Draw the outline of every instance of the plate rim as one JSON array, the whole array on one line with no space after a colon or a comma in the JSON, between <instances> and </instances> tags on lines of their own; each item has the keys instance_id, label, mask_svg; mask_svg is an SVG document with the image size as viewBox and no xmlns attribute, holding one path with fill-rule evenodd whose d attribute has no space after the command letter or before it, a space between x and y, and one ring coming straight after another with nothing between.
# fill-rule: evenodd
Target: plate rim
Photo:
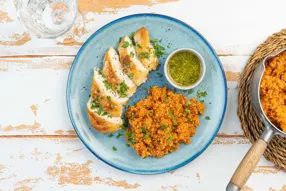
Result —
<instances>
[{"instance_id":1,"label":"plate rim","mask_svg":"<svg viewBox=\"0 0 286 191\"><path fill-rule=\"evenodd\" d=\"M90 152L99 159L103 162L117 169L128 173L145 175L158 174L169 172L175 170L184 166L199 157L210 145L213 141L220 129L224 120L226 112L228 98L227 89L227 82L224 70L222 66L221 62L211 44L207 41L205 37L198 32L198 31L188 24L176 18L161 14L145 13L138 14L134 14L125 16L114 20L106 24L93 33L84 43L78 51L70 69L67 81L66 92L66 101L69 117L73 127L81 141ZM151 170L139 170L122 167L118 165L112 163L102 158L94 151L89 146L84 140L78 130L73 118L72 113L70 100L70 96L71 80L76 63L77 65L78 58L81 53L85 48L88 43L96 36L102 32L105 29L121 21L127 20L128 19L135 18L138 17L158 17L164 19L170 20L176 23L184 26L196 33L198 37L202 39L205 44L210 48L211 52L214 56L222 73L224 89L225 91L223 112L215 131L212 137L204 147L197 153L193 156L178 164L168 168L163 169Z\"/></svg>"}]
</instances>

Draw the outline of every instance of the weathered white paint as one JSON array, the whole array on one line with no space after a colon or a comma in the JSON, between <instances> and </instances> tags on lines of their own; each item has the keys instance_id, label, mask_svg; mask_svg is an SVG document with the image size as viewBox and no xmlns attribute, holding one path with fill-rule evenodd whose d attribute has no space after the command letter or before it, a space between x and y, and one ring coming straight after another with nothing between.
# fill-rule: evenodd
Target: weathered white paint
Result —
<instances>
[{"instance_id":1,"label":"weathered white paint","mask_svg":"<svg viewBox=\"0 0 286 191\"><path fill-rule=\"evenodd\" d=\"M270 0L262 0L264 1L254 0L250 1L246 0L235 1L221 0L212 1L206 0L179 0L179 1L161 4L156 4L153 6L132 6L115 10L105 11L95 12L84 12L87 21L86 26L88 32L81 40L82 42L95 31L103 25L119 17L136 13L160 13L178 18L191 25L203 34L213 45L218 53L223 54L246 55L250 55L255 48L260 43L271 34L280 30L285 26L281 20L284 16L284 0L277 0L274 2ZM0 45L0 56L12 55L42 54L49 55L53 54L75 55L80 46L60 48L62 45L56 45L56 41L50 40L38 39L32 36L32 40L21 46L14 46L8 47ZM0 22L1 33L0 36L0 41L5 40L11 40L12 34L23 34L25 30L21 25L17 19L14 5L14 1L10 0L1 1L0 10L7 12L12 22ZM119 2L125 4L128 2Z\"/></svg>"},{"instance_id":2,"label":"weathered white paint","mask_svg":"<svg viewBox=\"0 0 286 191\"><path fill-rule=\"evenodd\" d=\"M0 139L0 145L10 145L1 149L0 164L4 164L4 168L0 169L0 188L6 190L12 190L19 181L27 179L39 179L36 183L25 184L36 190L47 190L51 189L74 190L95 190L123 190L121 186L109 185L90 180L95 177L105 178L109 177L116 181L124 180L130 185L140 184L135 190L163 190L161 186L174 186L178 190L213 190L218 191L223 190L236 166L240 159L250 146L247 140L235 139L230 138L226 141L232 141L235 143L228 145L213 144L197 159L184 167L173 172L159 175L149 176L135 175L119 171L107 165L100 161L89 152L77 138L75 139ZM268 191L270 187L278 189L282 188L285 183L286 178L286 174L274 168L269 168L272 164L262 159L256 169L248 184L249 187L255 188L254 191ZM83 176L74 176L75 174L64 171L64 168L68 168L70 172L77 170ZM215 142L225 142L227 139L216 138ZM53 172L57 175L54 177L51 172ZM72 166L67 163L74 163ZM56 170L61 169L61 173ZM85 168L83 164L87 164Z\"/></svg>"}]
</instances>

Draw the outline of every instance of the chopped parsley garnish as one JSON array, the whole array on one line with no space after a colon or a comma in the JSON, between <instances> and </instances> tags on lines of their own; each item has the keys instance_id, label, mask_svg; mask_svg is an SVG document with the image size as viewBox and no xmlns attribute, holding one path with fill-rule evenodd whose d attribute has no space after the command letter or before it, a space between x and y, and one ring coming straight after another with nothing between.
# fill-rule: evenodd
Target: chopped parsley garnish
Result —
<instances>
[{"instance_id":1,"label":"chopped parsley garnish","mask_svg":"<svg viewBox=\"0 0 286 191\"><path fill-rule=\"evenodd\" d=\"M113 148L112 146L113 151L117 151L117 148L113 146Z\"/></svg>"},{"instance_id":2,"label":"chopped parsley garnish","mask_svg":"<svg viewBox=\"0 0 286 191\"><path fill-rule=\"evenodd\" d=\"M91 104L91 107L90 107L92 110L98 108L98 106L97 108L95 104Z\"/></svg>"},{"instance_id":3,"label":"chopped parsley garnish","mask_svg":"<svg viewBox=\"0 0 286 191\"><path fill-rule=\"evenodd\" d=\"M139 54L138 53L138 57L139 59L144 58L149 59L150 58L150 54L147 52L143 52Z\"/></svg>"},{"instance_id":4,"label":"chopped parsley garnish","mask_svg":"<svg viewBox=\"0 0 286 191\"><path fill-rule=\"evenodd\" d=\"M111 85L109 84L107 80L104 80L103 82L106 88L107 89L111 89Z\"/></svg>"},{"instance_id":5,"label":"chopped parsley garnish","mask_svg":"<svg viewBox=\"0 0 286 191\"><path fill-rule=\"evenodd\" d=\"M104 111L102 107L100 106L98 109L97 113L98 115L102 115L102 114Z\"/></svg>"},{"instance_id":6,"label":"chopped parsley garnish","mask_svg":"<svg viewBox=\"0 0 286 191\"><path fill-rule=\"evenodd\" d=\"M122 37L119 38L119 44L122 40Z\"/></svg>"},{"instance_id":7,"label":"chopped parsley garnish","mask_svg":"<svg viewBox=\"0 0 286 191\"><path fill-rule=\"evenodd\" d=\"M173 117L175 118L172 118L172 121L174 125L177 125L178 121L177 123L177 118Z\"/></svg>"},{"instance_id":8,"label":"chopped parsley garnish","mask_svg":"<svg viewBox=\"0 0 286 191\"><path fill-rule=\"evenodd\" d=\"M147 148L148 151L151 151L151 147L149 145Z\"/></svg>"},{"instance_id":9,"label":"chopped parsley garnish","mask_svg":"<svg viewBox=\"0 0 286 191\"><path fill-rule=\"evenodd\" d=\"M119 86L119 88L118 92L120 96L124 98L125 97L127 97L126 90L127 92L128 88L126 84L124 83L126 82L122 82Z\"/></svg>"},{"instance_id":10,"label":"chopped parsley garnish","mask_svg":"<svg viewBox=\"0 0 286 191\"><path fill-rule=\"evenodd\" d=\"M113 108L116 106L113 104L110 105L112 109Z\"/></svg>"},{"instance_id":11,"label":"chopped parsley garnish","mask_svg":"<svg viewBox=\"0 0 286 191\"><path fill-rule=\"evenodd\" d=\"M127 129L125 125L123 125L122 124L121 129L126 130Z\"/></svg>"},{"instance_id":12,"label":"chopped parsley garnish","mask_svg":"<svg viewBox=\"0 0 286 191\"><path fill-rule=\"evenodd\" d=\"M139 141L135 139L133 139L129 141L133 144Z\"/></svg>"},{"instance_id":13,"label":"chopped parsley garnish","mask_svg":"<svg viewBox=\"0 0 286 191\"><path fill-rule=\"evenodd\" d=\"M129 42L128 41L124 41L122 44L122 48L127 48L129 46Z\"/></svg>"},{"instance_id":14,"label":"chopped parsley garnish","mask_svg":"<svg viewBox=\"0 0 286 191\"><path fill-rule=\"evenodd\" d=\"M166 129L168 127L165 125L163 125L159 128L162 130Z\"/></svg>"},{"instance_id":15,"label":"chopped parsley garnish","mask_svg":"<svg viewBox=\"0 0 286 191\"><path fill-rule=\"evenodd\" d=\"M186 102L186 106L189 106L191 103L190 102Z\"/></svg>"},{"instance_id":16,"label":"chopped parsley garnish","mask_svg":"<svg viewBox=\"0 0 286 191\"><path fill-rule=\"evenodd\" d=\"M155 74L159 77L163 77L163 74L159 73Z\"/></svg>"},{"instance_id":17,"label":"chopped parsley garnish","mask_svg":"<svg viewBox=\"0 0 286 191\"><path fill-rule=\"evenodd\" d=\"M150 132L148 132L144 135L143 139L145 139L149 138Z\"/></svg>"},{"instance_id":18,"label":"chopped parsley garnish","mask_svg":"<svg viewBox=\"0 0 286 191\"><path fill-rule=\"evenodd\" d=\"M130 67L130 63L126 63L122 64L125 65L123 66L129 68Z\"/></svg>"},{"instance_id":19,"label":"chopped parsley garnish","mask_svg":"<svg viewBox=\"0 0 286 191\"><path fill-rule=\"evenodd\" d=\"M171 43L168 43L167 48L170 48Z\"/></svg>"},{"instance_id":20,"label":"chopped parsley garnish","mask_svg":"<svg viewBox=\"0 0 286 191\"><path fill-rule=\"evenodd\" d=\"M194 92L191 88L188 93L191 94Z\"/></svg>"},{"instance_id":21,"label":"chopped parsley garnish","mask_svg":"<svg viewBox=\"0 0 286 191\"><path fill-rule=\"evenodd\" d=\"M185 112L189 114L191 113L189 109L185 109Z\"/></svg>"},{"instance_id":22,"label":"chopped parsley garnish","mask_svg":"<svg viewBox=\"0 0 286 191\"><path fill-rule=\"evenodd\" d=\"M171 135L168 139L167 141L170 143L174 138L175 137Z\"/></svg>"},{"instance_id":23,"label":"chopped parsley garnish","mask_svg":"<svg viewBox=\"0 0 286 191\"><path fill-rule=\"evenodd\" d=\"M134 32L131 32L130 36L129 36L131 40L134 40Z\"/></svg>"},{"instance_id":24,"label":"chopped parsley garnish","mask_svg":"<svg viewBox=\"0 0 286 191\"><path fill-rule=\"evenodd\" d=\"M105 110L102 114L102 116L106 116L108 114Z\"/></svg>"},{"instance_id":25,"label":"chopped parsley garnish","mask_svg":"<svg viewBox=\"0 0 286 191\"><path fill-rule=\"evenodd\" d=\"M200 100L201 103L204 103L204 100Z\"/></svg>"},{"instance_id":26,"label":"chopped parsley garnish","mask_svg":"<svg viewBox=\"0 0 286 191\"><path fill-rule=\"evenodd\" d=\"M109 113L107 116L108 118L112 118L112 117Z\"/></svg>"},{"instance_id":27,"label":"chopped parsley garnish","mask_svg":"<svg viewBox=\"0 0 286 191\"><path fill-rule=\"evenodd\" d=\"M113 134L111 133L107 136L109 137L113 137Z\"/></svg>"},{"instance_id":28,"label":"chopped parsley garnish","mask_svg":"<svg viewBox=\"0 0 286 191\"><path fill-rule=\"evenodd\" d=\"M206 97L207 96L207 92L206 91L202 92L199 90L197 92L197 96L198 98L202 97Z\"/></svg>"},{"instance_id":29,"label":"chopped parsley garnish","mask_svg":"<svg viewBox=\"0 0 286 191\"><path fill-rule=\"evenodd\" d=\"M207 120L210 120L210 117L209 116L205 116L206 121Z\"/></svg>"},{"instance_id":30,"label":"chopped parsley garnish","mask_svg":"<svg viewBox=\"0 0 286 191\"><path fill-rule=\"evenodd\" d=\"M131 73L127 76L131 79L133 79L134 75Z\"/></svg>"},{"instance_id":31,"label":"chopped parsley garnish","mask_svg":"<svg viewBox=\"0 0 286 191\"><path fill-rule=\"evenodd\" d=\"M174 126L172 126L172 130L176 130L176 127Z\"/></svg>"},{"instance_id":32,"label":"chopped parsley garnish","mask_svg":"<svg viewBox=\"0 0 286 191\"><path fill-rule=\"evenodd\" d=\"M164 55L165 53L165 48L158 43L159 42L160 42L163 40L153 39L149 41L153 44L155 51L155 56L160 57Z\"/></svg>"},{"instance_id":33,"label":"chopped parsley garnish","mask_svg":"<svg viewBox=\"0 0 286 191\"><path fill-rule=\"evenodd\" d=\"M169 100L167 98L165 102L168 103L169 103Z\"/></svg>"},{"instance_id":34,"label":"chopped parsley garnish","mask_svg":"<svg viewBox=\"0 0 286 191\"><path fill-rule=\"evenodd\" d=\"M120 134L119 132L116 137L118 139L122 136L121 132Z\"/></svg>"},{"instance_id":35,"label":"chopped parsley garnish","mask_svg":"<svg viewBox=\"0 0 286 191\"><path fill-rule=\"evenodd\" d=\"M147 88L145 87L141 88L144 90L147 90Z\"/></svg>"},{"instance_id":36,"label":"chopped parsley garnish","mask_svg":"<svg viewBox=\"0 0 286 191\"><path fill-rule=\"evenodd\" d=\"M169 115L170 116L174 116L173 112L170 108Z\"/></svg>"},{"instance_id":37,"label":"chopped parsley garnish","mask_svg":"<svg viewBox=\"0 0 286 191\"><path fill-rule=\"evenodd\" d=\"M139 131L145 133L146 131L146 129L144 128L140 128Z\"/></svg>"},{"instance_id":38,"label":"chopped parsley garnish","mask_svg":"<svg viewBox=\"0 0 286 191\"><path fill-rule=\"evenodd\" d=\"M126 147L130 147L130 144L126 144Z\"/></svg>"},{"instance_id":39,"label":"chopped parsley garnish","mask_svg":"<svg viewBox=\"0 0 286 191\"><path fill-rule=\"evenodd\" d=\"M107 96L107 100L110 101L111 99L111 97L109 96Z\"/></svg>"},{"instance_id":40,"label":"chopped parsley garnish","mask_svg":"<svg viewBox=\"0 0 286 191\"><path fill-rule=\"evenodd\" d=\"M140 44L136 43L136 46L141 49L142 47Z\"/></svg>"},{"instance_id":41,"label":"chopped parsley garnish","mask_svg":"<svg viewBox=\"0 0 286 191\"><path fill-rule=\"evenodd\" d=\"M134 53L132 50L130 53L130 57L133 58L135 54Z\"/></svg>"}]
</instances>

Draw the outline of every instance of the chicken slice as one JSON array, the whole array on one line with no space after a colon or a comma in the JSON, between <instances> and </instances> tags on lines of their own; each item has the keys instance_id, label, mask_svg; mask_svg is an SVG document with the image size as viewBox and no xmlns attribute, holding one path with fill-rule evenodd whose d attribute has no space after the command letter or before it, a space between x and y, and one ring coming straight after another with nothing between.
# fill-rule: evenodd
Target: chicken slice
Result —
<instances>
[{"instance_id":1,"label":"chicken slice","mask_svg":"<svg viewBox=\"0 0 286 191\"><path fill-rule=\"evenodd\" d=\"M96 105L93 100L91 96L87 104L87 108L89 120L92 127L98 131L102 133L111 133L119 130L121 127L123 123L122 119L119 117L113 117L109 115L105 115L105 113L98 107L96 107Z\"/></svg>"},{"instance_id":2,"label":"chicken slice","mask_svg":"<svg viewBox=\"0 0 286 191\"><path fill-rule=\"evenodd\" d=\"M134 33L134 38L136 46L136 52L138 57L144 66L150 71L150 70L154 70L157 68L158 64L158 58L156 57L154 48L150 42L149 32L144 26Z\"/></svg>"},{"instance_id":3,"label":"chicken slice","mask_svg":"<svg viewBox=\"0 0 286 191\"><path fill-rule=\"evenodd\" d=\"M123 72L123 68L119 60L119 57L116 51L111 47L110 47L105 56L104 60L104 64L102 69L103 73L106 77L109 84L110 84L115 88L116 86L120 86L124 81L125 85L126 83L127 89L126 93L128 97L130 97L134 94L136 90L136 86L132 80Z\"/></svg>"},{"instance_id":4,"label":"chicken slice","mask_svg":"<svg viewBox=\"0 0 286 191\"><path fill-rule=\"evenodd\" d=\"M95 101L102 107L104 111L108 112L111 116L116 117L120 117L122 113L123 108L123 104L125 104L129 101L127 97L123 98L116 92L114 91L108 83L106 78L103 77L103 75L99 69L94 69L94 74L92 82L91 95L94 101Z\"/></svg>"},{"instance_id":5,"label":"chicken slice","mask_svg":"<svg viewBox=\"0 0 286 191\"><path fill-rule=\"evenodd\" d=\"M138 58L136 54L135 49L132 43L132 42L128 36L125 36L121 41L119 44L118 49L120 57L120 60L124 70L122 71L125 73L129 76L129 78L133 80L134 83L138 86L146 81L148 76L149 71L144 66Z\"/></svg>"}]
</instances>

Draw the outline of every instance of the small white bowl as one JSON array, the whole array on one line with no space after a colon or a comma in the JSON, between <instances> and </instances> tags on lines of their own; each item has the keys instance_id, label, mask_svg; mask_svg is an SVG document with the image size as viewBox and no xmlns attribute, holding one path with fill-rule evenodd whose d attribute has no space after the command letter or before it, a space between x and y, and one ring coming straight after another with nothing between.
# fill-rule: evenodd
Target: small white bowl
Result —
<instances>
[{"instance_id":1,"label":"small white bowl","mask_svg":"<svg viewBox=\"0 0 286 191\"><path fill-rule=\"evenodd\" d=\"M188 48L182 48L174 51L168 56L165 62L164 69L164 73L166 78L170 84L176 88L184 90L192 89L199 85L200 83L203 79L205 75L206 67L203 57L196 51L192 49ZM176 83L172 78L169 73L168 69L168 65L170 58L174 55L179 52L184 52L182 51L187 51L192 53L196 55L199 58L200 62L200 69L201 69L199 78L195 83L188 86L183 86Z\"/></svg>"}]
</instances>

